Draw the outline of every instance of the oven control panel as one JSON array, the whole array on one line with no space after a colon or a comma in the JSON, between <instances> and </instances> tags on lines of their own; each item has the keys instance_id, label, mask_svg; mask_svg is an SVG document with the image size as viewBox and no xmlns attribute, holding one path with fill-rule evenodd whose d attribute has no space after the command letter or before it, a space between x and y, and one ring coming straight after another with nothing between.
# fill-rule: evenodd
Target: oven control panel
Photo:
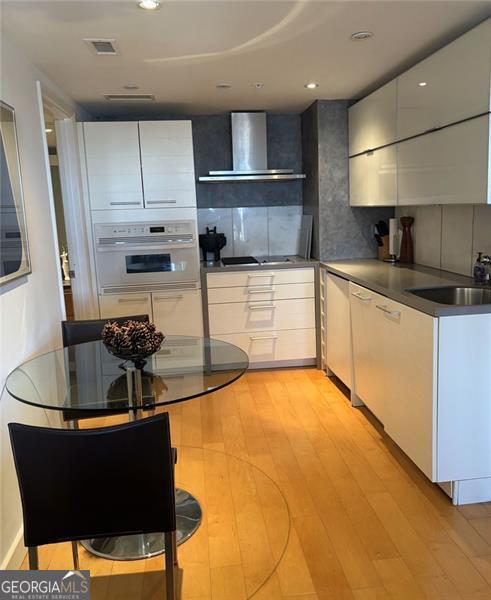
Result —
<instances>
[{"instance_id":1,"label":"oven control panel","mask_svg":"<svg viewBox=\"0 0 491 600\"><path fill-rule=\"evenodd\" d=\"M122 237L127 238L151 238L155 237L173 235L194 235L194 221L170 221L159 223L154 222L150 223L123 223L101 224L94 224L96 239L101 237L108 238L118 238Z\"/></svg>"}]
</instances>

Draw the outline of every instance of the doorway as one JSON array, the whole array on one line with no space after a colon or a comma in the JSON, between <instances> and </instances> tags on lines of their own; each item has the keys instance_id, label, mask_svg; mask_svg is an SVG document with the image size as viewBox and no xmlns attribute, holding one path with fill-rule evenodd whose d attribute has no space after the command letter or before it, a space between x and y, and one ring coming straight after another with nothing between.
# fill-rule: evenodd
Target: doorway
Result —
<instances>
[{"instance_id":1,"label":"doorway","mask_svg":"<svg viewBox=\"0 0 491 600\"><path fill-rule=\"evenodd\" d=\"M50 172L53 196L58 246L59 267L61 272L66 319L71 320L75 319L71 276L74 272L70 268L70 259L68 251L68 244L65 221L63 201L63 194L61 185L55 123L55 117L48 107L44 104L43 108L45 128L45 135L48 151Z\"/></svg>"},{"instance_id":2,"label":"doorway","mask_svg":"<svg viewBox=\"0 0 491 600\"><path fill-rule=\"evenodd\" d=\"M46 170L50 182L52 230L58 244L57 268L59 268L59 287L60 299L65 305L67 319L91 319L99 317L99 312L94 261L91 240L90 218L84 174L85 170L83 142L83 131L81 125L77 125L74 105L68 104L53 93L51 89L45 89L38 80L37 85L40 124L44 132L46 143L44 147Z\"/></svg>"}]
</instances>

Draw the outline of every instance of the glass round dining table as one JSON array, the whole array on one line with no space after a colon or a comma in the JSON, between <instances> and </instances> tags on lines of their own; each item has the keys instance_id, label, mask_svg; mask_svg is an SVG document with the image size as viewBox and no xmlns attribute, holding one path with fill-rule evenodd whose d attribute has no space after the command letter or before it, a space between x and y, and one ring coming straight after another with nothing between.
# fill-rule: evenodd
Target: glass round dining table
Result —
<instances>
[{"instance_id":1,"label":"glass round dining table","mask_svg":"<svg viewBox=\"0 0 491 600\"><path fill-rule=\"evenodd\" d=\"M150 357L141 369L110 354L101 341L89 342L55 350L30 359L11 372L6 381L6 389L10 395L22 402L45 409L60 411L61 422L72 428L80 419L127 412L131 421L152 415L155 408L189 400L211 393L231 384L243 375L249 364L248 356L243 350L229 343L209 338L184 336L167 336L160 350ZM133 560L157 555L164 551L163 533L148 534L84 540L81 544L93 554L114 560ZM201 522L202 512L198 502L188 491L176 489L177 543L183 543L196 531Z\"/></svg>"}]
</instances>

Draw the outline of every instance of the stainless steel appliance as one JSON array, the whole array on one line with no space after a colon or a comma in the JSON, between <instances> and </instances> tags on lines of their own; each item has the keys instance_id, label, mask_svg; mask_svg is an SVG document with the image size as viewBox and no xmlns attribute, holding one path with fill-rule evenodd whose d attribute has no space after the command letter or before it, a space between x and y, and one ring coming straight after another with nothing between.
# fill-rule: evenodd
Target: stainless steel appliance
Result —
<instances>
[{"instance_id":1,"label":"stainless steel appliance","mask_svg":"<svg viewBox=\"0 0 491 600\"><path fill-rule=\"evenodd\" d=\"M252 181L283 181L304 179L307 175L299 173L294 173L292 169L269 169L267 162L267 125L265 112L231 112L233 170L224 170L210 171L208 175L199 177L199 181L209 183Z\"/></svg>"},{"instance_id":2,"label":"stainless steel appliance","mask_svg":"<svg viewBox=\"0 0 491 600\"><path fill-rule=\"evenodd\" d=\"M94 223L94 233L97 277L100 294L162 290L179 287L199 288L199 259L197 246L195 221L189 220L128 223Z\"/></svg>"}]
</instances>

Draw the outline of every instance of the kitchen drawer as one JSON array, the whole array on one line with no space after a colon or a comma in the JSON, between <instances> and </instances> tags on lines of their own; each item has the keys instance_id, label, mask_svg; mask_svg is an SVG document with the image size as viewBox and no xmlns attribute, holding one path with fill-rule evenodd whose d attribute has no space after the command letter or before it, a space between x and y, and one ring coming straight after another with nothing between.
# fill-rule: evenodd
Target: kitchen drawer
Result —
<instances>
[{"instance_id":1,"label":"kitchen drawer","mask_svg":"<svg viewBox=\"0 0 491 600\"><path fill-rule=\"evenodd\" d=\"M100 318L121 317L126 316L148 314L151 321L152 319L152 310L150 293L137 293L133 294L99 295Z\"/></svg>"},{"instance_id":2,"label":"kitchen drawer","mask_svg":"<svg viewBox=\"0 0 491 600\"><path fill-rule=\"evenodd\" d=\"M294 283L306 283L314 281L314 268L298 268L274 270L263 268L249 271L219 272L209 273L207 276L207 282L208 288L217 288L236 287L285 284Z\"/></svg>"},{"instance_id":3,"label":"kitchen drawer","mask_svg":"<svg viewBox=\"0 0 491 600\"><path fill-rule=\"evenodd\" d=\"M304 298L314 298L314 287L312 282L298 283L274 285L253 285L245 287L214 288L208 290L208 304L219 304L235 302L254 301L267 301L291 299Z\"/></svg>"},{"instance_id":4,"label":"kitchen drawer","mask_svg":"<svg viewBox=\"0 0 491 600\"><path fill-rule=\"evenodd\" d=\"M315 303L313 299L297 299L261 302L214 304L209 306L209 323L211 335L273 330L300 329L315 328Z\"/></svg>"},{"instance_id":5,"label":"kitchen drawer","mask_svg":"<svg viewBox=\"0 0 491 600\"><path fill-rule=\"evenodd\" d=\"M309 329L287 330L275 330L259 334L253 334L243 333L214 335L215 338L238 346L248 354L251 365L280 361L316 361L316 335L314 327Z\"/></svg>"},{"instance_id":6,"label":"kitchen drawer","mask_svg":"<svg viewBox=\"0 0 491 600\"><path fill-rule=\"evenodd\" d=\"M180 290L179 291L152 293L152 301L154 322L158 330L161 330L165 335L202 336L203 334L201 290Z\"/></svg>"}]
</instances>

